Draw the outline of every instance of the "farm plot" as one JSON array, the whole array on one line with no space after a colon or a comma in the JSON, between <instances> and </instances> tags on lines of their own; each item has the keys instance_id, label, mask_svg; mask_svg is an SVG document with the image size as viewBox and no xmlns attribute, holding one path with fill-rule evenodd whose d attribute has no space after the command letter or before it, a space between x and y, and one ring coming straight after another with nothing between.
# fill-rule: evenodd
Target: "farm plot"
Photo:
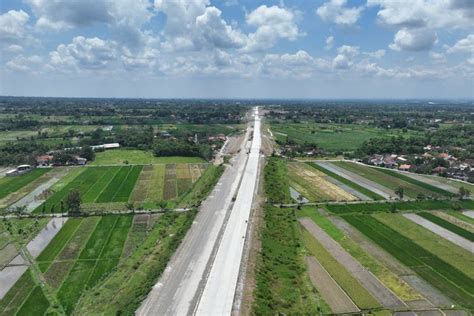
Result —
<instances>
[{"instance_id":1,"label":"farm plot","mask_svg":"<svg viewBox=\"0 0 474 316\"><path fill-rule=\"evenodd\" d=\"M416 198L420 195L429 196L439 196L439 194L413 183L387 173L383 172L383 170L362 165L350 162L337 161L332 164L346 169L350 171L366 178L390 189L395 190L400 187L404 189L405 195L411 198Z\"/></svg>"},{"instance_id":2,"label":"farm plot","mask_svg":"<svg viewBox=\"0 0 474 316\"><path fill-rule=\"evenodd\" d=\"M424 279L456 302L463 306L470 308L474 306L473 299L474 289L473 280L463 271L440 259L437 255L414 242L412 239L405 236L384 223L371 216L365 215L348 215L343 218L360 231L374 242L401 262L416 272ZM463 270L468 269L469 265L465 264Z\"/></svg>"},{"instance_id":3,"label":"farm plot","mask_svg":"<svg viewBox=\"0 0 474 316\"><path fill-rule=\"evenodd\" d=\"M121 149L116 150L110 150L102 152L97 153L95 160L92 164L96 166L105 165L113 165L136 164L142 165L149 164L157 164L180 163L201 163L205 162L202 158L198 157L158 157L154 156L152 152L137 150Z\"/></svg>"},{"instance_id":4,"label":"farm plot","mask_svg":"<svg viewBox=\"0 0 474 316\"><path fill-rule=\"evenodd\" d=\"M173 200L183 195L189 191L207 168L206 164L158 164L154 165L148 165L144 166L133 191L131 195L130 200L134 202L142 202L146 204L151 204L166 200Z\"/></svg>"},{"instance_id":5,"label":"farm plot","mask_svg":"<svg viewBox=\"0 0 474 316\"><path fill-rule=\"evenodd\" d=\"M43 175L51 170L50 168L37 168L25 174L17 176L7 177L0 177L0 200L17 191L34 181Z\"/></svg>"},{"instance_id":6,"label":"farm plot","mask_svg":"<svg viewBox=\"0 0 474 316\"><path fill-rule=\"evenodd\" d=\"M62 201L66 198L69 192L73 190L77 190L81 193L82 203L96 203L123 202L127 201L134 187L143 166L124 166L122 167L94 167L88 168L54 194L44 203L35 210L35 212L44 211L53 213L63 211Z\"/></svg>"},{"instance_id":7,"label":"farm plot","mask_svg":"<svg viewBox=\"0 0 474 316\"><path fill-rule=\"evenodd\" d=\"M359 192L365 196L371 199L376 200L384 200L384 197L383 197L372 191L356 183L351 181L348 179L337 174L322 166L316 163L310 162L306 163L308 164L314 168L324 173L330 177Z\"/></svg>"},{"instance_id":8,"label":"farm plot","mask_svg":"<svg viewBox=\"0 0 474 316\"><path fill-rule=\"evenodd\" d=\"M45 280L55 293L64 310L69 314L73 311L76 303L86 288L91 288L112 271L119 261L133 218L132 216L105 216L101 218L92 217L77 219L72 219L41 254L37 259L38 265L44 273Z\"/></svg>"},{"instance_id":9,"label":"farm plot","mask_svg":"<svg viewBox=\"0 0 474 316\"><path fill-rule=\"evenodd\" d=\"M326 180L326 175L319 171L304 163L288 163L288 171L290 186L300 193L310 201L327 201L331 200L348 201L357 200L357 198L340 188L336 185Z\"/></svg>"},{"instance_id":10,"label":"farm plot","mask_svg":"<svg viewBox=\"0 0 474 316\"><path fill-rule=\"evenodd\" d=\"M421 212L416 215L418 215L444 228L468 240L472 242L474 242L474 233L468 230L458 226L446 220L431 213L427 212Z\"/></svg>"},{"instance_id":11,"label":"farm plot","mask_svg":"<svg viewBox=\"0 0 474 316\"><path fill-rule=\"evenodd\" d=\"M304 226L306 230L312 234L321 244L339 263L343 265L346 270L383 306L389 308L401 308L406 307L405 303L403 302L380 282L376 277L361 266L361 264L334 240L309 218L304 217L299 219L300 223Z\"/></svg>"},{"instance_id":12,"label":"farm plot","mask_svg":"<svg viewBox=\"0 0 474 316\"><path fill-rule=\"evenodd\" d=\"M416 214L410 213L408 214L403 214L404 217L421 226L427 229L437 235L469 251L474 250L474 244L468 240L456 234L445 228L438 225L431 221Z\"/></svg>"}]
</instances>

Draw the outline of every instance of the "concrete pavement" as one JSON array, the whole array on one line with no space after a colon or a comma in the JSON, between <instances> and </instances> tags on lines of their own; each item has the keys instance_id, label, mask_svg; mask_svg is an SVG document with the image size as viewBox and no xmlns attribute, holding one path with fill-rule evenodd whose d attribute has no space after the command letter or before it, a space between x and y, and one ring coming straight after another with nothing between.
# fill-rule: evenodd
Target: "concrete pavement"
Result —
<instances>
[{"instance_id":1,"label":"concrete pavement","mask_svg":"<svg viewBox=\"0 0 474 316\"><path fill-rule=\"evenodd\" d=\"M220 248L219 246L224 239L227 221L232 217L231 207L246 168L248 157L246 144L251 130L250 125L240 151L231 161L232 165L227 167L219 182L202 205L195 221L158 282L137 311L137 315L189 315L195 312L200 297L206 285L207 277L211 272L211 268Z\"/></svg>"}]
</instances>

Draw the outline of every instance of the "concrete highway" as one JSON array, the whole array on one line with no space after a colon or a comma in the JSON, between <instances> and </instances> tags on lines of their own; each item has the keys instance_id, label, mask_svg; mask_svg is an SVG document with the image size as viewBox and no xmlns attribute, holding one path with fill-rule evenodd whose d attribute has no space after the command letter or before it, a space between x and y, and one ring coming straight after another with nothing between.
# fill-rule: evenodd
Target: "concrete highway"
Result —
<instances>
[{"instance_id":1,"label":"concrete highway","mask_svg":"<svg viewBox=\"0 0 474 316\"><path fill-rule=\"evenodd\" d=\"M254 196L256 189L257 179L260 157L261 142L260 127L260 119L258 115L258 108L255 112L254 134L249 156L240 187L228 221L217 253L197 308L197 315L229 315L231 314L239 273L251 209Z\"/></svg>"},{"instance_id":2,"label":"concrete highway","mask_svg":"<svg viewBox=\"0 0 474 316\"><path fill-rule=\"evenodd\" d=\"M252 143L246 141L249 137L252 129L250 125L247 129L247 133L240 152L231 161L232 165L227 167L218 183L209 196L203 203L192 226L161 277L148 296L137 311L137 315L186 315L195 314L205 298L203 294L212 289L208 284L210 280L214 280L216 266L220 266L220 262L222 245L229 245L236 251L233 255L239 266L242 253L240 246L235 247L235 242L229 242L229 235L238 234L239 241L243 242L242 236L246 234L241 230L246 227L246 222L236 210L235 204L250 208L252 196L247 204L242 202L243 194L248 198L248 194L241 193L242 187L252 185L255 189L256 176L252 183L245 175L252 173L258 168L250 157L259 155L260 141L260 121L256 114L254 124L258 131L254 135ZM223 275L223 281L237 279L238 275L238 267L235 273L235 267L229 272L233 275ZM241 227L240 220L245 221L245 227ZM223 282L227 288L232 285ZM235 292L235 282L231 289ZM240 226L236 231L233 226ZM233 201L237 193L237 198Z\"/></svg>"}]
</instances>

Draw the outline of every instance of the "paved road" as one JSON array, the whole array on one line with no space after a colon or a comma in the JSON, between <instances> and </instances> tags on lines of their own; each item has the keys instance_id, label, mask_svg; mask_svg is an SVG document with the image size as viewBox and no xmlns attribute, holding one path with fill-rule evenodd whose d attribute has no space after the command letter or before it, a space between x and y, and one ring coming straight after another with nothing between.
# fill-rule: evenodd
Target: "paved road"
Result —
<instances>
[{"instance_id":1,"label":"paved road","mask_svg":"<svg viewBox=\"0 0 474 316\"><path fill-rule=\"evenodd\" d=\"M232 201L238 189L248 157L246 148L242 147L241 151L231 160L231 165L226 168L219 182L213 190L208 198L204 201L194 222L183 241L171 260L161 278L137 311L137 315L188 315L194 312L203 289L210 270L210 264L215 256L222 236L226 221L229 217ZM249 138L250 130L249 126L245 139ZM241 146L245 146L245 140Z\"/></svg>"},{"instance_id":2,"label":"paved road","mask_svg":"<svg viewBox=\"0 0 474 316\"><path fill-rule=\"evenodd\" d=\"M228 221L226 225L222 240L220 244L197 308L197 315L230 315L231 313L242 259L244 247L253 200L255 195L260 158L261 141L260 124L260 120L257 109L255 112L254 133L249 156L239 190Z\"/></svg>"}]
</instances>

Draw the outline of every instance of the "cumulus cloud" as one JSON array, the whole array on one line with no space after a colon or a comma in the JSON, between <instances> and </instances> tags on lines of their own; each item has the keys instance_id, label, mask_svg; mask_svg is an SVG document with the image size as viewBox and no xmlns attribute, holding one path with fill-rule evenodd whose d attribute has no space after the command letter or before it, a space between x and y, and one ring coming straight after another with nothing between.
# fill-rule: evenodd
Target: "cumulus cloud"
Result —
<instances>
[{"instance_id":1,"label":"cumulus cloud","mask_svg":"<svg viewBox=\"0 0 474 316\"><path fill-rule=\"evenodd\" d=\"M334 69L348 69L352 64L348 57L342 54L338 54L333 60L332 65Z\"/></svg>"},{"instance_id":2,"label":"cumulus cloud","mask_svg":"<svg viewBox=\"0 0 474 316\"><path fill-rule=\"evenodd\" d=\"M67 45L63 44L59 45L56 50L50 53L50 65L56 68L63 69L73 68L76 69L102 69L107 67L110 63L116 59L117 55L117 45L116 41L104 40L96 37L92 38L86 38L82 36L74 37L71 43Z\"/></svg>"},{"instance_id":3,"label":"cumulus cloud","mask_svg":"<svg viewBox=\"0 0 474 316\"><path fill-rule=\"evenodd\" d=\"M169 50L199 50L207 48L229 48L242 47L245 43L245 37L240 31L233 28L221 17L221 12L218 8L211 6L209 0L155 0L155 8L165 14L167 18L166 24L163 32L166 38L166 42L162 45Z\"/></svg>"},{"instance_id":4,"label":"cumulus cloud","mask_svg":"<svg viewBox=\"0 0 474 316\"><path fill-rule=\"evenodd\" d=\"M327 36L325 43L326 43L325 48L326 50L330 50L333 47L334 43L334 38L333 36L329 36L328 38Z\"/></svg>"},{"instance_id":5,"label":"cumulus cloud","mask_svg":"<svg viewBox=\"0 0 474 316\"><path fill-rule=\"evenodd\" d=\"M349 26L355 24L358 20L363 10L363 7L347 7L347 0L330 0L319 7L316 11L316 13L323 21L336 23L336 24Z\"/></svg>"},{"instance_id":6,"label":"cumulus cloud","mask_svg":"<svg viewBox=\"0 0 474 316\"><path fill-rule=\"evenodd\" d=\"M291 9L275 6L270 7L263 5L257 8L246 16L246 21L248 25L258 28L255 32L248 35L248 41L245 50L250 51L261 50L270 48L276 43L278 39L286 39L292 41L303 35L299 31L296 21L296 15Z\"/></svg>"},{"instance_id":7,"label":"cumulus cloud","mask_svg":"<svg viewBox=\"0 0 474 316\"><path fill-rule=\"evenodd\" d=\"M39 67L42 63L43 61L42 57L41 57L37 55L28 56L18 55L11 60L6 63L7 70L8 69L13 71L28 72L35 72Z\"/></svg>"},{"instance_id":8,"label":"cumulus cloud","mask_svg":"<svg viewBox=\"0 0 474 316\"><path fill-rule=\"evenodd\" d=\"M98 23L104 23L112 28L117 39L128 43L134 46L138 45L142 40L142 34L140 29L143 24L150 20L152 14L150 10L150 4L148 0L88 0L74 1L52 0L26 0L30 5L34 14L37 18L36 25L39 29L44 29L60 30L88 26Z\"/></svg>"},{"instance_id":9,"label":"cumulus cloud","mask_svg":"<svg viewBox=\"0 0 474 316\"><path fill-rule=\"evenodd\" d=\"M388 46L392 49L398 51L402 50L413 51L419 51L431 49L437 40L437 35L433 30L427 29L415 29L403 28L395 34L394 41Z\"/></svg>"},{"instance_id":10,"label":"cumulus cloud","mask_svg":"<svg viewBox=\"0 0 474 316\"><path fill-rule=\"evenodd\" d=\"M437 40L436 30L450 28L450 29L467 28L472 27L474 20L473 9L474 7L471 0L412 0L409 5L402 1L380 0L367 0L367 6L378 6L379 10L377 14L379 23L383 25L397 29L393 42L389 47L395 50L409 50L413 51L430 49Z\"/></svg>"},{"instance_id":11,"label":"cumulus cloud","mask_svg":"<svg viewBox=\"0 0 474 316\"><path fill-rule=\"evenodd\" d=\"M25 38L27 25L29 18L28 14L22 10L17 11L11 10L1 15L0 16L0 42L4 44L18 44Z\"/></svg>"},{"instance_id":12,"label":"cumulus cloud","mask_svg":"<svg viewBox=\"0 0 474 316\"><path fill-rule=\"evenodd\" d=\"M474 54L474 34L469 34L466 38L462 39L457 42L451 47L450 46L447 50L448 53L454 53L465 52Z\"/></svg>"},{"instance_id":13,"label":"cumulus cloud","mask_svg":"<svg viewBox=\"0 0 474 316\"><path fill-rule=\"evenodd\" d=\"M366 54L370 57L374 58L379 59L385 56L386 51L383 49L379 49L379 50L371 52L367 52Z\"/></svg>"}]
</instances>

